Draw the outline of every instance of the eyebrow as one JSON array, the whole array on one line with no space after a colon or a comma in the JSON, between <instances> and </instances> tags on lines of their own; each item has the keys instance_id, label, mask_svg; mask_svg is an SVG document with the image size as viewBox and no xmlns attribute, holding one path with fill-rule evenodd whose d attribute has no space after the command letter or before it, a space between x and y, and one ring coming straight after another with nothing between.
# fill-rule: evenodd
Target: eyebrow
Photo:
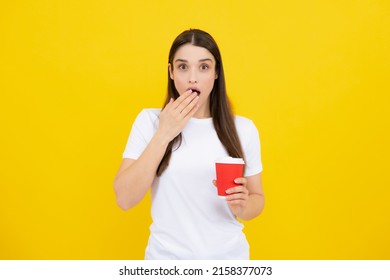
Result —
<instances>
[{"instance_id":1,"label":"eyebrow","mask_svg":"<svg viewBox=\"0 0 390 280\"><path fill-rule=\"evenodd\" d=\"M212 59L208 58L203 58L205 59L200 59L199 62L203 62L208 61L212 62ZM188 62L188 60L182 59L177 59L173 62L177 63L175 62Z\"/></svg>"}]
</instances>

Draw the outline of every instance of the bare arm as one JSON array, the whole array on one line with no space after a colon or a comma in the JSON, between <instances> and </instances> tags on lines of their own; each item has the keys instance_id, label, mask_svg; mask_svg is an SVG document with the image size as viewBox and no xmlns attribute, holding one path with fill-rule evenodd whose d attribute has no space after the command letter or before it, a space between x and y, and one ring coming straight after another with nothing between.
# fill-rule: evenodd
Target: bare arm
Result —
<instances>
[{"instance_id":1,"label":"bare arm","mask_svg":"<svg viewBox=\"0 0 390 280\"><path fill-rule=\"evenodd\" d=\"M264 207L265 201L264 193L262 187L262 182L261 173L253 176L246 177L247 182L246 187L248 191L248 200L245 206L240 213L237 214L238 217L243 220L250 220L258 216L262 211ZM238 181L241 182L243 181Z\"/></svg>"},{"instance_id":2,"label":"bare arm","mask_svg":"<svg viewBox=\"0 0 390 280\"><path fill-rule=\"evenodd\" d=\"M156 133L142 154L137 160L129 159L124 158L116 176L114 183L114 189L116 193L116 200L118 205L124 210L131 208L140 202L147 192L155 177L158 166L165 152L168 143L165 141Z\"/></svg>"},{"instance_id":3,"label":"bare arm","mask_svg":"<svg viewBox=\"0 0 390 280\"><path fill-rule=\"evenodd\" d=\"M160 162L170 141L176 137L181 131L190 118L194 115L198 108L197 104L198 100L197 94L193 93L189 90L176 99L175 101L171 100L160 114L160 118L159 127L155 134L141 155L137 160L129 159L124 159L121 164L114 181L114 188L116 195L117 204L124 210L130 209L140 202L147 192L152 183L155 178L157 169Z\"/></svg>"}]
</instances>

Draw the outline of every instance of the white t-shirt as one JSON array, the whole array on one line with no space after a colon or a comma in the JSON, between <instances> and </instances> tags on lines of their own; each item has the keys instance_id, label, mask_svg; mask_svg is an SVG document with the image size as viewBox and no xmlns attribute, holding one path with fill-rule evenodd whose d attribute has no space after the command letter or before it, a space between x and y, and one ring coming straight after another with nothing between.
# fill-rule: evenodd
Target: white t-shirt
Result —
<instances>
[{"instance_id":1,"label":"white t-shirt","mask_svg":"<svg viewBox=\"0 0 390 280\"><path fill-rule=\"evenodd\" d=\"M227 156L227 152L219 140L211 118L201 119L191 118L186 125L182 132L183 139L179 148L173 151L168 167L160 177L156 177L151 188L152 204L152 216L153 222L150 228L150 235L144 259L249 259L249 246L243 231L243 225L235 217L230 210L225 200L218 197L216 187L211 183L215 176L215 160L220 157ZM137 117L132 128L123 157L126 158L137 159L142 153L158 128L160 109L144 109ZM237 129L244 152L246 165L244 177L259 174L262 170L259 135L254 123L247 118L236 116L235 121Z\"/></svg>"}]
</instances>

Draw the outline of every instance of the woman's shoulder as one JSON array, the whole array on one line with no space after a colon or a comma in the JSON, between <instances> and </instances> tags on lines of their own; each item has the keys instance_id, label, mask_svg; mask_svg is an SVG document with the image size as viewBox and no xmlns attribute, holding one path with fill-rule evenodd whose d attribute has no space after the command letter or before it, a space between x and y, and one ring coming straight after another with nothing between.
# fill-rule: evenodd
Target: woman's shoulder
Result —
<instances>
[{"instance_id":1,"label":"woman's shoulder","mask_svg":"<svg viewBox=\"0 0 390 280\"><path fill-rule=\"evenodd\" d=\"M237 132L238 134L244 149L245 149L258 145L259 139L259 131L256 126L254 122L250 119L246 117L240 116L235 116L235 121Z\"/></svg>"},{"instance_id":2,"label":"woman's shoulder","mask_svg":"<svg viewBox=\"0 0 390 280\"><path fill-rule=\"evenodd\" d=\"M145 120L143 121L150 120L154 120L158 119L161 111L161 109L155 108L145 108L140 111L137 117L138 120Z\"/></svg>"},{"instance_id":3,"label":"woman's shoulder","mask_svg":"<svg viewBox=\"0 0 390 280\"><path fill-rule=\"evenodd\" d=\"M143 108L139 114L141 115L142 113L142 115L153 116L158 117L160 115L161 109L159 108L144 108L144 110Z\"/></svg>"},{"instance_id":4,"label":"woman's shoulder","mask_svg":"<svg viewBox=\"0 0 390 280\"><path fill-rule=\"evenodd\" d=\"M239 134L244 135L251 135L255 132L258 132L258 130L256 126L252 120L246 117L242 116L235 115L235 122L236 128Z\"/></svg>"},{"instance_id":5,"label":"woman's shoulder","mask_svg":"<svg viewBox=\"0 0 390 280\"><path fill-rule=\"evenodd\" d=\"M236 115L234 116L235 118L235 123L237 127L253 127L254 125L254 124L252 120L248 118L243 116Z\"/></svg>"},{"instance_id":6,"label":"woman's shoulder","mask_svg":"<svg viewBox=\"0 0 390 280\"><path fill-rule=\"evenodd\" d=\"M142 109L138 114L135 120L134 119L133 127L145 128L146 127L155 127L158 125L159 117L161 110L161 109L148 108L146 109Z\"/></svg>"}]
</instances>

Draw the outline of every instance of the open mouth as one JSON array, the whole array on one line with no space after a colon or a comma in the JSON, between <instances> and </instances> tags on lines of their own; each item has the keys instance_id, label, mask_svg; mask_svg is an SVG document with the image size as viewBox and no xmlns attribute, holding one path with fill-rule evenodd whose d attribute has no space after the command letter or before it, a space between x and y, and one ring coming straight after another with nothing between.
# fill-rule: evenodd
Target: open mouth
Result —
<instances>
[{"instance_id":1,"label":"open mouth","mask_svg":"<svg viewBox=\"0 0 390 280\"><path fill-rule=\"evenodd\" d=\"M190 88L191 91L197 93L198 97L200 94L200 90L195 88Z\"/></svg>"}]
</instances>

